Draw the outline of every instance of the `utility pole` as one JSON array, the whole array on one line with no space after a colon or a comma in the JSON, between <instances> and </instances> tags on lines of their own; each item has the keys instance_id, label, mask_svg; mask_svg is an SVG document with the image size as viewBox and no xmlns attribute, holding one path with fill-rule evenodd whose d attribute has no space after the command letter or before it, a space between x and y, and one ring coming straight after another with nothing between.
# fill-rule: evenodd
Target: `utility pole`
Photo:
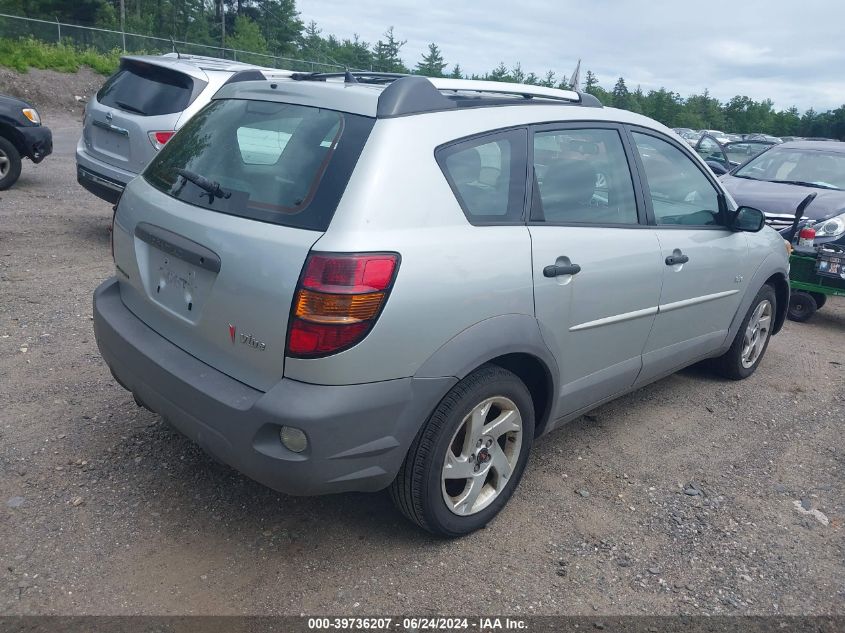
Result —
<instances>
[{"instance_id":1,"label":"utility pole","mask_svg":"<svg viewBox=\"0 0 845 633\"><path fill-rule=\"evenodd\" d=\"M221 33L222 31L221 40L221 48L225 49L226 43L226 29L225 8L225 4L224 0L220 0L221 26ZM225 57L225 51L224 49L223 53L223 57Z\"/></svg>"},{"instance_id":2,"label":"utility pole","mask_svg":"<svg viewBox=\"0 0 845 633\"><path fill-rule=\"evenodd\" d=\"M122 37L123 51L126 52L125 31L125 20L126 16L125 11L125 0L120 0L120 26Z\"/></svg>"}]
</instances>

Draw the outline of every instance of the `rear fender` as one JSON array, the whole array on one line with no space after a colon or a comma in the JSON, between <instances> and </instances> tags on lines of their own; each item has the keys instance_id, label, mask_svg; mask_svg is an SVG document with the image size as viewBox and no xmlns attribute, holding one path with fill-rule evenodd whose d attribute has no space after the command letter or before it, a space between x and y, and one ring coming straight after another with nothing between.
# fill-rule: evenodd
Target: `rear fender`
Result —
<instances>
[{"instance_id":1,"label":"rear fender","mask_svg":"<svg viewBox=\"0 0 845 633\"><path fill-rule=\"evenodd\" d=\"M553 405L558 399L553 395L559 392L559 372L557 362L541 336L539 324L533 316L521 314L508 314L487 319L465 329L443 345L423 363L413 378L432 378L451 377L462 379L479 367L486 363L505 356L517 354L529 356L536 360L544 367L547 382L541 389L549 400L543 411L537 411L537 428L540 433L547 429L546 422L554 417Z\"/></svg>"}]
</instances>

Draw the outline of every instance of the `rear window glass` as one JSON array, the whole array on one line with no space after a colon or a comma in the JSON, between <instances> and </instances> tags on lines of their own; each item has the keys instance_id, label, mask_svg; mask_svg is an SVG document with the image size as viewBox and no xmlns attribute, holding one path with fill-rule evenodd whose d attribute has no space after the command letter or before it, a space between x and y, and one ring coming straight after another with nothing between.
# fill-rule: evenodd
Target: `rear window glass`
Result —
<instances>
[{"instance_id":1,"label":"rear window glass","mask_svg":"<svg viewBox=\"0 0 845 633\"><path fill-rule=\"evenodd\" d=\"M181 112L192 102L196 80L183 73L149 64L132 62L123 64L121 68L116 74L109 78L97 94L97 100L103 105L116 108L144 116L154 116Z\"/></svg>"},{"instance_id":2,"label":"rear window glass","mask_svg":"<svg viewBox=\"0 0 845 633\"><path fill-rule=\"evenodd\" d=\"M289 226L319 230L327 228L373 123L371 119L320 108L274 102L228 99L214 101L198 113L169 142L144 172L145 179L158 189L179 200L216 211Z\"/></svg>"},{"instance_id":3,"label":"rear window glass","mask_svg":"<svg viewBox=\"0 0 845 633\"><path fill-rule=\"evenodd\" d=\"M443 147L437 150L436 157L454 193L471 224L491 224L518 223L522 221L526 172L526 155L525 130L509 130Z\"/></svg>"}]
</instances>

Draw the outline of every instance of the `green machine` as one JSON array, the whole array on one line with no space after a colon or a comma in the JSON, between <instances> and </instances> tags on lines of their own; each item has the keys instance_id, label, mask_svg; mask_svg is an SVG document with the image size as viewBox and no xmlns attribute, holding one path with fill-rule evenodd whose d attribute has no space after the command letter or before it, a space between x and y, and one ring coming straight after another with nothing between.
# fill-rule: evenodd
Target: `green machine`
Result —
<instances>
[{"instance_id":1,"label":"green machine","mask_svg":"<svg viewBox=\"0 0 845 633\"><path fill-rule=\"evenodd\" d=\"M790 258L790 281L791 293L788 316L792 320L800 322L806 321L825 304L828 296L845 296L845 248L834 244L812 245L814 232L811 228L805 236L806 228L801 230L797 244L794 242L804 210L817 197L815 193L806 197L797 208L794 221L788 236L788 241L793 244L794 249Z\"/></svg>"}]
</instances>

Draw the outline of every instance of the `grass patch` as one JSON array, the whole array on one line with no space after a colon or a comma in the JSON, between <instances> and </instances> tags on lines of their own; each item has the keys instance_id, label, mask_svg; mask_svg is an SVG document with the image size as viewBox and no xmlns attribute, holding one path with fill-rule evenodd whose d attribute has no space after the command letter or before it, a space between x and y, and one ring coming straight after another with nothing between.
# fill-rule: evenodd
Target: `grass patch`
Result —
<instances>
[{"instance_id":1,"label":"grass patch","mask_svg":"<svg viewBox=\"0 0 845 633\"><path fill-rule=\"evenodd\" d=\"M117 70L121 53L117 48L105 54L90 48L80 48L67 44L46 43L32 38L11 39L7 38L0 38L0 65L12 68L22 73L26 72L29 68L47 69L69 73L77 72L81 66L86 66L103 75L109 75Z\"/></svg>"}]
</instances>

